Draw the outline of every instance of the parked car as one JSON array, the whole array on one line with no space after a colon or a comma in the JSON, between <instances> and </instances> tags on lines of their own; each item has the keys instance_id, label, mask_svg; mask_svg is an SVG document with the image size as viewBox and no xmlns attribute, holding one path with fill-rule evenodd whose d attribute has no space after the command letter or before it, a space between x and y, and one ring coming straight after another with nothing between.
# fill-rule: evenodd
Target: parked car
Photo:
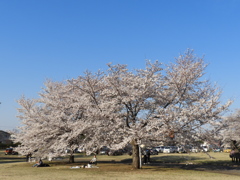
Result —
<instances>
[{"instance_id":1,"label":"parked car","mask_svg":"<svg viewBox=\"0 0 240 180\"><path fill-rule=\"evenodd\" d=\"M219 147L215 148L214 147L213 152L223 152L223 148Z\"/></svg>"},{"instance_id":2,"label":"parked car","mask_svg":"<svg viewBox=\"0 0 240 180\"><path fill-rule=\"evenodd\" d=\"M224 148L223 152L228 153L232 152L231 151L231 147L227 147L225 148Z\"/></svg>"},{"instance_id":3,"label":"parked car","mask_svg":"<svg viewBox=\"0 0 240 180\"><path fill-rule=\"evenodd\" d=\"M100 148L99 154L102 155L109 155L110 149L106 146L102 146L104 147Z\"/></svg>"},{"instance_id":4,"label":"parked car","mask_svg":"<svg viewBox=\"0 0 240 180\"><path fill-rule=\"evenodd\" d=\"M208 152L209 150L207 146L202 146L202 150L205 152Z\"/></svg>"},{"instance_id":5,"label":"parked car","mask_svg":"<svg viewBox=\"0 0 240 180\"><path fill-rule=\"evenodd\" d=\"M159 152L160 148L160 146L156 146L156 147L151 148Z\"/></svg>"},{"instance_id":6,"label":"parked car","mask_svg":"<svg viewBox=\"0 0 240 180\"><path fill-rule=\"evenodd\" d=\"M170 152L173 153L177 153L178 149L177 146L170 146Z\"/></svg>"},{"instance_id":7,"label":"parked car","mask_svg":"<svg viewBox=\"0 0 240 180\"><path fill-rule=\"evenodd\" d=\"M158 155L158 151L153 149L151 149L150 152L151 155Z\"/></svg>"},{"instance_id":8,"label":"parked car","mask_svg":"<svg viewBox=\"0 0 240 180\"><path fill-rule=\"evenodd\" d=\"M178 146L177 148L177 152L180 153L186 153L187 152L184 146Z\"/></svg>"},{"instance_id":9,"label":"parked car","mask_svg":"<svg viewBox=\"0 0 240 180\"><path fill-rule=\"evenodd\" d=\"M7 148L5 151L5 155L18 155L18 152L14 151L13 148Z\"/></svg>"},{"instance_id":10,"label":"parked car","mask_svg":"<svg viewBox=\"0 0 240 180\"><path fill-rule=\"evenodd\" d=\"M164 148L164 146L157 146L152 149L154 149L158 151L158 153L162 153Z\"/></svg>"},{"instance_id":11,"label":"parked car","mask_svg":"<svg viewBox=\"0 0 240 180\"><path fill-rule=\"evenodd\" d=\"M113 151L111 151L107 154L115 156L119 155L123 155L124 153L125 152L121 149Z\"/></svg>"},{"instance_id":12,"label":"parked car","mask_svg":"<svg viewBox=\"0 0 240 180\"><path fill-rule=\"evenodd\" d=\"M99 153L101 155L108 155L109 151L107 150L100 150Z\"/></svg>"},{"instance_id":13,"label":"parked car","mask_svg":"<svg viewBox=\"0 0 240 180\"><path fill-rule=\"evenodd\" d=\"M199 149L197 147L193 147L189 150L194 153L200 152L199 151Z\"/></svg>"},{"instance_id":14,"label":"parked car","mask_svg":"<svg viewBox=\"0 0 240 180\"><path fill-rule=\"evenodd\" d=\"M86 152L84 150L84 148L77 148L77 150L76 151L80 153L82 152Z\"/></svg>"},{"instance_id":15,"label":"parked car","mask_svg":"<svg viewBox=\"0 0 240 180\"><path fill-rule=\"evenodd\" d=\"M163 150L163 153L171 153L171 149L170 146L165 146Z\"/></svg>"},{"instance_id":16,"label":"parked car","mask_svg":"<svg viewBox=\"0 0 240 180\"><path fill-rule=\"evenodd\" d=\"M146 149L142 150L142 155L146 155L146 154L150 153L150 155L158 155L158 151L156 149L152 148L153 149Z\"/></svg>"}]
</instances>

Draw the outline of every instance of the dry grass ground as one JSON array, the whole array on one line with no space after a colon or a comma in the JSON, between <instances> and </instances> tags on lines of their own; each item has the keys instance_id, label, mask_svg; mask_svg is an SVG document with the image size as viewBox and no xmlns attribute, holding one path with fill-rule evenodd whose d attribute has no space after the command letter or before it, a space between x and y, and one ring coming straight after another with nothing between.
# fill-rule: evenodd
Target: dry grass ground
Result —
<instances>
[{"instance_id":1,"label":"dry grass ground","mask_svg":"<svg viewBox=\"0 0 240 180\"><path fill-rule=\"evenodd\" d=\"M1 150L0 155L0 179L7 180L36 180L40 179L51 180L73 180L77 179L114 180L120 180L129 179L134 180L145 179L190 180L234 180L240 179L240 165L231 162L230 159L226 153L218 153L210 154L216 158L214 159L209 159L207 155L203 153L189 154L168 154L170 155L162 154L151 156L152 163L148 165L144 165L142 169L138 170L131 169L131 157L127 155L119 156L98 156L98 168L82 169L83 168L71 169L71 167L86 164L91 158L91 157L78 154L76 157L76 163L72 164L67 163L67 158L60 161L47 162L47 160L44 160L45 163L49 163L51 167L32 168L33 163L26 163L24 157L14 156L5 156Z\"/></svg>"}]
</instances>

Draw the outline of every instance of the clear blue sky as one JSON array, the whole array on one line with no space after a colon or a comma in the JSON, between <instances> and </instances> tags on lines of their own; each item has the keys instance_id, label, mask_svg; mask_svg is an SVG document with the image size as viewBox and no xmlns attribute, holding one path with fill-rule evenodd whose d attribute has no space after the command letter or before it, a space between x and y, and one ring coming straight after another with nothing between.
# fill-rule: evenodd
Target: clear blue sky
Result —
<instances>
[{"instance_id":1,"label":"clear blue sky","mask_svg":"<svg viewBox=\"0 0 240 180\"><path fill-rule=\"evenodd\" d=\"M30 98L38 97L36 93L40 92L46 79L58 81L76 77L86 70L95 71L106 68L106 64L110 62L124 64L128 64L130 68L143 68L145 64L145 59L156 60L166 63L173 61L177 56L188 48L193 49L198 56L205 56L205 61L209 64L206 77L217 83L223 90L222 102L230 98L235 98L235 102L230 109L240 108L240 87L239 83L240 67L240 0L234 0L41 0L37 1L31 0L0 0L0 103L0 130L10 130L19 125L19 121L16 117L18 105L15 101L23 95Z\"/></svg>"}]
</instances>

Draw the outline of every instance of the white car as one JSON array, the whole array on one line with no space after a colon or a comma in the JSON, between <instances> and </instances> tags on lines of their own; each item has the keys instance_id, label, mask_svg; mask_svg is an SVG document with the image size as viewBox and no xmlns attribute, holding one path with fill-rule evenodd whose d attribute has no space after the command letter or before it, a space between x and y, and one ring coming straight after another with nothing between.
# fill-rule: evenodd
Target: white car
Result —
<instances>
[{"instance_id":1,"label":"white car","mask_svg":"<svg viewBox=\"0 0 240 180\"><path fill-rule=\"evenodd\" d=\"M177 148L177 152L180 153L182 153L186 152L185 147L183 146L178 146Z\"/></svg>"},{"instance_id":2,"label":"white car","mask_svg":"<svg viewBox=\"0 0 240 180\"><path fill-rule=\"evenodd\" d=\"M202 146L202 150L206 152L208 152L209 151L207 146Z\"/></svg>"},{"instance_id":3,"label":"white car","mask_svg":"<svg viewBox=\"0 0 240 180\"><path fill-rule=\"evenodd\" d=\"M170 146L165 146L163 150L163 153L171 153L171 149Z\"/></svg>"},{"instance_id":4,"label":"white car","mask_svg":"<svg viewBox=\"0 0 240 180\"><path fill-rule=\"evenodd\" d=\"M196 153L199 152L198 148L194 147L192 147L191 149L191 153L192 152Z\"/></svg>"},{"instance_id":5,"label":"white car","mask_svg":"<svg viewBox=\"0 0 240 180\"><path fill-rule=\"evenodd\" d=\"M164 148L164 146L159 146L152 148L156 150L160 153L162 153Z\"/></svg>"}]
</instances>

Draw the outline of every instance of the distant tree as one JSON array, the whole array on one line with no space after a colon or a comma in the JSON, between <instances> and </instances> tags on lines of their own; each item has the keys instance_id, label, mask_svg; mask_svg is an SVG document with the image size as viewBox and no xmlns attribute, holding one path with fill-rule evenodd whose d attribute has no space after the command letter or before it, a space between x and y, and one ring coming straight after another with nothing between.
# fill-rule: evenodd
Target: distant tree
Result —
<instances>
[{"instance_id":1,"label":"distant tree","mask_svg":"<svg viewBox=\"0 0 240 180\"><path fill-rule=\"evenodd\" d=\"M106 145L113 149L119 149L125 146L126 144L131 143L133 148L133 168L140 168L139 159L139 146L143 140L165 142L173 139L179 143L186 141L190 142L199 140L210 128L218 123L222 113L227 109L231 102L221 105L219 100L221 93L216 86L212 86L210 82L202 78L206 66L201 58L197 58L193 55L193 51L189 50L184 54L178 57L175 62L168 65L164 68L162 64L157 61L153 63L147 61L145 69L138 69L134 71L129 71L126 65L116 65L108 64L109 69L105 72L98 72L95 74L88 72L83 76L63 82L47 82L44 91L40 94L40 98L35 100L28 100L21 98L18 103L23 107L19 111L21 114L20 118L24 124L20 135L15 139L23 144L18 150L35 152L48 157L50 153L54 156L64 154L67 147L73 149L79 146L83 148L89 153L94 152L102 146Z\"/></svg>"}]
</instances>

